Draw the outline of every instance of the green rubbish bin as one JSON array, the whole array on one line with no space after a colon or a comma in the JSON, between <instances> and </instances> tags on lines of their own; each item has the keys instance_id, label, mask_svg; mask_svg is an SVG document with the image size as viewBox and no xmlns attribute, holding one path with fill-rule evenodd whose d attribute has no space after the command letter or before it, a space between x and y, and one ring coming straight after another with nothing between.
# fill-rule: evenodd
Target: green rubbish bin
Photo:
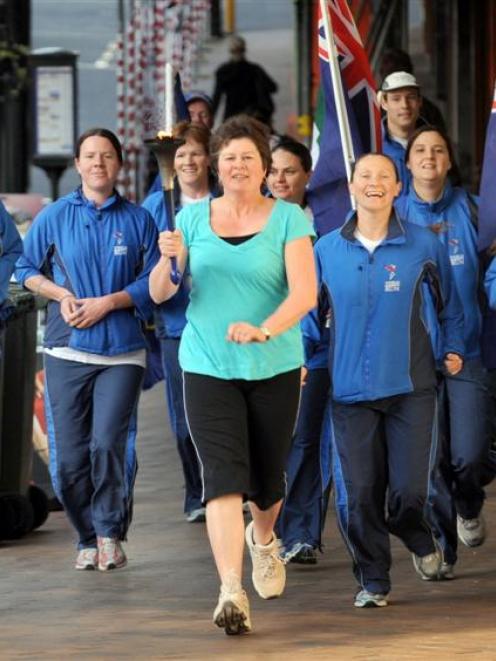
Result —
<instances>
[{"instance_id":1,"label":"green rubbish bin","mask_svg":"<svg viewBox=\"0 0 496 661\"><path fill-rule=\"evenodd\" d=\"M33 449L32 441L33 421L33 406L35 387L36 353L37 306L35 296L16 285L9 285L9 295L12 311L5 322L1 343L2 352L0 364L0 433L0 540L18 538L42 524L46 520L48 512L46 498L41 490L31 484Z\"/></svg>"}]
</instances>

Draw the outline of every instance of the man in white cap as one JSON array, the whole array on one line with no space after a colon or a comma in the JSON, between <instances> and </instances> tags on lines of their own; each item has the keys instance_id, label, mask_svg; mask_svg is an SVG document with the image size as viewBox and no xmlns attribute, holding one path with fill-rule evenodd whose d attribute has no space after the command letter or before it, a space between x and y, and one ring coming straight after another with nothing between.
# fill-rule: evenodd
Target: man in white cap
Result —
<instances>
[{"instance_id":1,"label":"man in white cap","mask_svg":"<svg viewBox=\"0 0 496 661\"><path fill-rule=\"evenodd\" d=\"M386 114L383 123L383 153L393 159L398 168L402 184L401 195L407 194L410 183L410 174L405 165L405 151L408 140L415 130L418 124L422 99L419 86L415 77L410 73L403 71L398 71L390 74L383 81L379 95L380 103Z\"/></svg>"}]
</instances>

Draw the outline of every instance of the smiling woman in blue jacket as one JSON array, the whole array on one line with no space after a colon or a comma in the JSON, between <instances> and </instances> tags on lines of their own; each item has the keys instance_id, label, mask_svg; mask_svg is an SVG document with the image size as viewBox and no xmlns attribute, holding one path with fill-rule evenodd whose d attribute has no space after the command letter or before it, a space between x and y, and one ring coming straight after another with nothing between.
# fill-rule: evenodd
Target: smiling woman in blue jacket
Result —
<instances>
[{"instance_id":1,"label":"smiling woman in blue jacket","mask_svg":"<svg viewBox=\"0 0 496 661\"><path fill-rule=\"evenodd\" d=\"M464 314L465 357L463 370L456 375L442 373L440 388L440 423L443 439L441 473L433 482L434 525L444 556L443 578L453 578L453 567L457 558L457 529L459 539L466 545L472 547L482 544L485 537L485 523L481 512L485 496L483 487L485 463L489 453L489 405L485 371L481 359L481 277L477 243L477 214L478 200L460 188L452 187L447 177L454 161L452 146L448 136L440 129L424 125L410 137L406 152L406 164L412 174L412 184L408 196L400 198L395 204L400 216L413 223L433 230L449 256L453 276ZM442 357L438 327L430 303L426 313L438 363Z\"/></svg>"},{"instance_id":2,"label":"smiling woman in blue jacket","mask_svg":"<svg viewBox=\"0 0 496 661\"><path fill-rule=\"evenodd\" d=\"M437 438L436 399L436 378L434 358L422 315L422 282L427 281L436 299L442 328L446 369L455 374L462 368L463 342L463 318L444 249L432 233L402 221L392 210L393 201L400 189L397 171L391 158L369 153L357 161L350 187L358 208L342 227L321 238L315 248L323 304L303 321L307 348L322 341L327 325L330 338L329 366L331 379L333 439L333 475L340 528L353 560L354 573L360 587L355 599L355 607L385 606L390 588L389 570L391 562L389 532L398 536L412 553L415 568L422 578L438 574L442 562L423 514Z\"/></svg>"},{"instance_id":3,"label":"smiling woman in blue jacket","mask_svg":"<svg viewBox=\"0 0 496 661\"><path fill-rule=\"evenodd\" d=\"M145 346L140 320L149 318L153 308L148 291L148 276L158 257L156 228L149 213L124 199L113 189L122 163L122 148L115 135L106 129L89 129L80 137L76 148L75 165L82 179L81 187L45 208L37 217L24 242L24 256L17 261L16 278L21 284L49 299L45 340L46 408L50 455L50 471L55 491L78 534L76 569L112 569L124 566L127 561L121 543L125 539L130 521L133 487L136 470L135 449L137 404L145 365Z\"/></svg>"}]
</instances>

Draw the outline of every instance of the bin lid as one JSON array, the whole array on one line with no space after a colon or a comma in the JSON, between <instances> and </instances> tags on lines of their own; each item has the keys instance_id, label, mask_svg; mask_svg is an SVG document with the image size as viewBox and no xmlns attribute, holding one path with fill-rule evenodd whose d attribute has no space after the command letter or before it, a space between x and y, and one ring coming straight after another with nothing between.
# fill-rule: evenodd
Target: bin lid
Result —
<instances>
[{"instance_id":1,"label":"bin lid","mask_svg":"<svg viewBox=\"0 0 496 661\"><path fill-rule=\"evenodd\" d=\"M25 290L19 285L10 283L8 290L8 296L6 304L12 306L12 311L8 318L13 318L18 317L33 311L36 309L36 302L34 294Z\"/></svg>"}]
</instances>

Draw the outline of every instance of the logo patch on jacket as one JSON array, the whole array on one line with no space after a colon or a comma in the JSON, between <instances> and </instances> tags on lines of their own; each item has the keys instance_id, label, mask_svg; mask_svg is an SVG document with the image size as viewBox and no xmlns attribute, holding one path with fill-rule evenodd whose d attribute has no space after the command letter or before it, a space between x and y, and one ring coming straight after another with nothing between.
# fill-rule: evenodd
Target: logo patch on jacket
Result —
<instances>
[{"instance_id":1,"label":"logo patch on jacket","mask_svg":"<svg viewBox=\"0 0 496 661\"><path fill-rule=\"evenodd\" d=\"M448 241L450 252L450 261L452 266L458 266L464 264L464 254L459 252L460 250L460 242L457 238L453 238Z\"/></svg>"},{"instance_id":2,"label":"logo patch on jacket","mask_svg":"<svg viewBox=\"0 0 496 661\"><path fill-rule=\"evenodd\" d=\"M384 292L396 292L400 291L400 281L396 279L397 271L397 266L394 264L388 264L383 267L388 273L388 279L384 283Z\"/></svg>"},{"instance_id":3,"label":"logo patch on jacket","mask_svg":"<svg viewBox=\"0 0 496 661\"><path fill-rule=\"evenodd\" d=\"M117 229L114 233L114 238L116 243L114 247L114 255L116 256L123 255L127 255L128 250L128 246L122 245L124 240L124 236L122 232Z\"/></svg>"}]
</instances>

